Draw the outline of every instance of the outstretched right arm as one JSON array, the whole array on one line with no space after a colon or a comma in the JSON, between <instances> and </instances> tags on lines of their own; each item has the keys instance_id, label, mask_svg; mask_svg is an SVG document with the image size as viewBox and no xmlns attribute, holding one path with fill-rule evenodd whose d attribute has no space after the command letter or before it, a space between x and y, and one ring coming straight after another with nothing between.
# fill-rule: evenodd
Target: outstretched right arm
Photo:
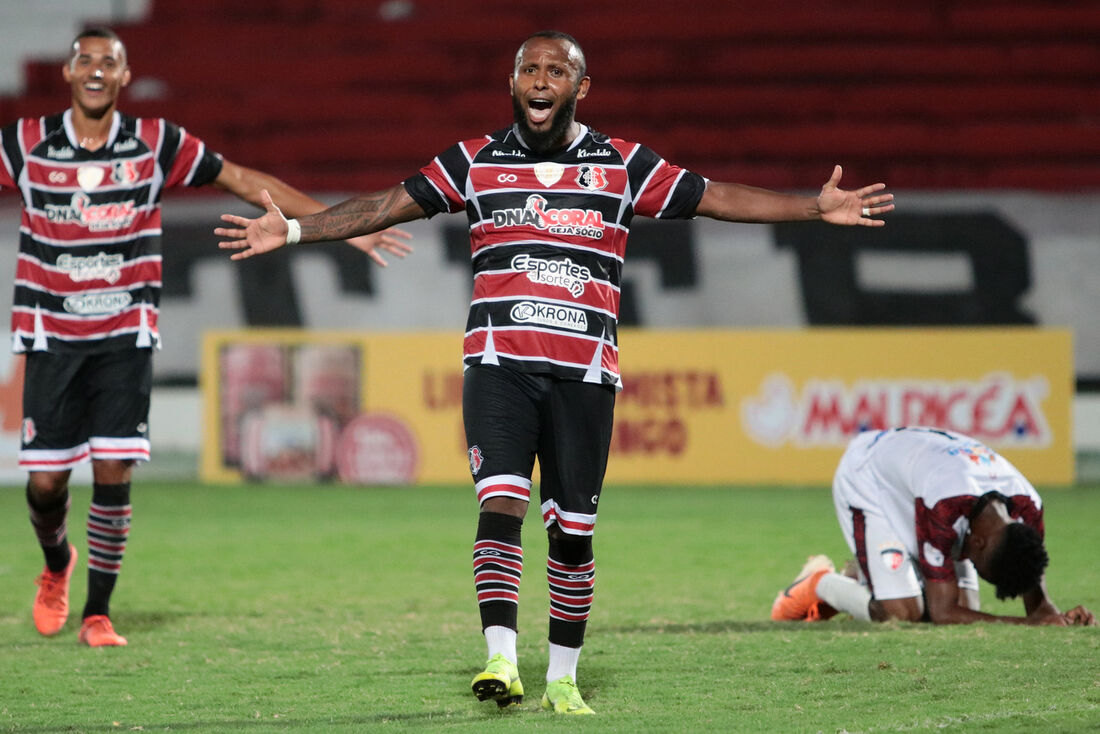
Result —
<instances>
[{"instance_id":1,"label":"outstretched right arm","mask_svg":"<svg viewBox=\"0 0 1100 734\"><path fill-rule=\"evenodd\" d=\"M425 217L426 213L409 195L401 184L383 191L356 196L322 211L298 218L301 242L315 242L346 239L379 231L394 225ZM230 259L238 260L277 249L287 243L288 222L267 192L263 191L260 198L267 212L255 220L234 215L223 214L220 219L236 227L223 227L215 229L215 234L228 239L219 243L219 248L237 250Z\"/></svg>"}]
</instances>

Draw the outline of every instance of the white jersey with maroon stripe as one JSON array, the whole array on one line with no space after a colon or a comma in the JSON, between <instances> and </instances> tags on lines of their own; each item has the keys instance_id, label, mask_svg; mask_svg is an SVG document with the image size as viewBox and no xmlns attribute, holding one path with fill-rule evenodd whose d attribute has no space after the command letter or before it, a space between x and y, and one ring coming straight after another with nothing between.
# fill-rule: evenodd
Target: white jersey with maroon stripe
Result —
<instances>
[{"instance_id":1,"label":"white jersey with maroon stripe","mask_svg":"<svg viewBox=\"0 0 1100 734\"><path fill-rule=\"evenodd\" d=\"M159 345L157 321L161 279L161 191L177 185L197 186L212 182L221 171L222 158L206 149L202 141L166 119L131 118L116 111L106 145L89 152L78 144L69 112L35 119L23 118L0 130L0 188L18 188L23 205L11 327L14 351L98 351Z\"/></svg>"},{"instance_id":2,"label":"white jersey with maroon stripe","mask_svg":"<svg viewBox=\"0 0 1100 734\"><path fill-rule=\"evenodd\" d=\"M961 559L962 544L970 528L970 514L981 496L995 490L1007 498L1009 515L1034 527L1040 534L1044 533L1042 503L1034 487L1009 461L975 439L954 432L928 427L913 426L860 433L849 445L839 465L833 485L838 512L854 509L883 516L919 566L925 580L946 581L955 579L954 561Z\"/></svg>"},{"instance_id":3,"label":"white jersey with maroon stripe","mask_svg":"<svg viewBox=\"0 0 1100 734\"><path fill-rule=\"evenodd\" d=\"M513 128L456 144L403 184L429 216L444 212L466 211L470 229L474 286L464 342L464 364L503 364L522 371L550 374L567 379L620 386L617 339L621 276L630 223L634 215L662 218L692 218L706 185L704 178L667 162L645 146L605 136L582 126L581 133L567 149L546 158L530 151Z\"/></svg>"}]
</instances>

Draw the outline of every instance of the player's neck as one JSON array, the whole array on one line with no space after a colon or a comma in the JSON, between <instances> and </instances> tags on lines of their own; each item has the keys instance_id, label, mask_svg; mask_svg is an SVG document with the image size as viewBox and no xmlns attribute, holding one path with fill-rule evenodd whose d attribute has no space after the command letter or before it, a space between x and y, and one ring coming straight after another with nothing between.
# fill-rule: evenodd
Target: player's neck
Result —
<instances>
[{"instance_id":1,"label":"player's neck","mask_svg":"<svg viewBox=\"0 0 1100 734\"><path fill-rule=\"evenodd\" d=\"M78 105L72 105L72 111L71 120L77 144L89 151L97 150L106 144L113 124L115 107L112 105L101 112L97 111L90 113Z\"/></svg>"}]
</instances>

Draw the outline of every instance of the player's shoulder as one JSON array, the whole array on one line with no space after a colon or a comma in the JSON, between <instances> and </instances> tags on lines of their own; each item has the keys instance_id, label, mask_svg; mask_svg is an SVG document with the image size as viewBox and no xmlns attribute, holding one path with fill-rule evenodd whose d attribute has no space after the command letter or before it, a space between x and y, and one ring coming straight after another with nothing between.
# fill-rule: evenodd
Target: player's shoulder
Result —
<instances>
[{"instance_id":1,"label":"player's shoulder","mask_svg":"<svg viewBox=\"0 0 1100 734\"><path fill-rule=\"evenodd\" d=\"M511 127L489 133L480 137L462 141L456 145L462 148L469 160L481 163L515 163L528 158L528 153L517 138Z\"/></svg>"}]
</instances>

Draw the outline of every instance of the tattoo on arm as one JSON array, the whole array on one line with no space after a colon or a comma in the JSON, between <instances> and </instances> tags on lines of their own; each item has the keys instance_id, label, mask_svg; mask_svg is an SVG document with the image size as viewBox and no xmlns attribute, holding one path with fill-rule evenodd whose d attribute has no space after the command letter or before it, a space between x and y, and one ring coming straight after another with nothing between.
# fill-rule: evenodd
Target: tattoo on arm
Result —
<instances>
[{"instance_id":1,"label":"tattoo on arm","mask_svg":"<svg viewBox=\"0 0 1100 734\"><path fill-rule=\"evenodd\" d=\"M299 218L303 241L333 241L376 232L399 223L423 217L424 212L407 193L401 185L383 191L357 196L316 214Z\"/></svg>"}]
</instances>

